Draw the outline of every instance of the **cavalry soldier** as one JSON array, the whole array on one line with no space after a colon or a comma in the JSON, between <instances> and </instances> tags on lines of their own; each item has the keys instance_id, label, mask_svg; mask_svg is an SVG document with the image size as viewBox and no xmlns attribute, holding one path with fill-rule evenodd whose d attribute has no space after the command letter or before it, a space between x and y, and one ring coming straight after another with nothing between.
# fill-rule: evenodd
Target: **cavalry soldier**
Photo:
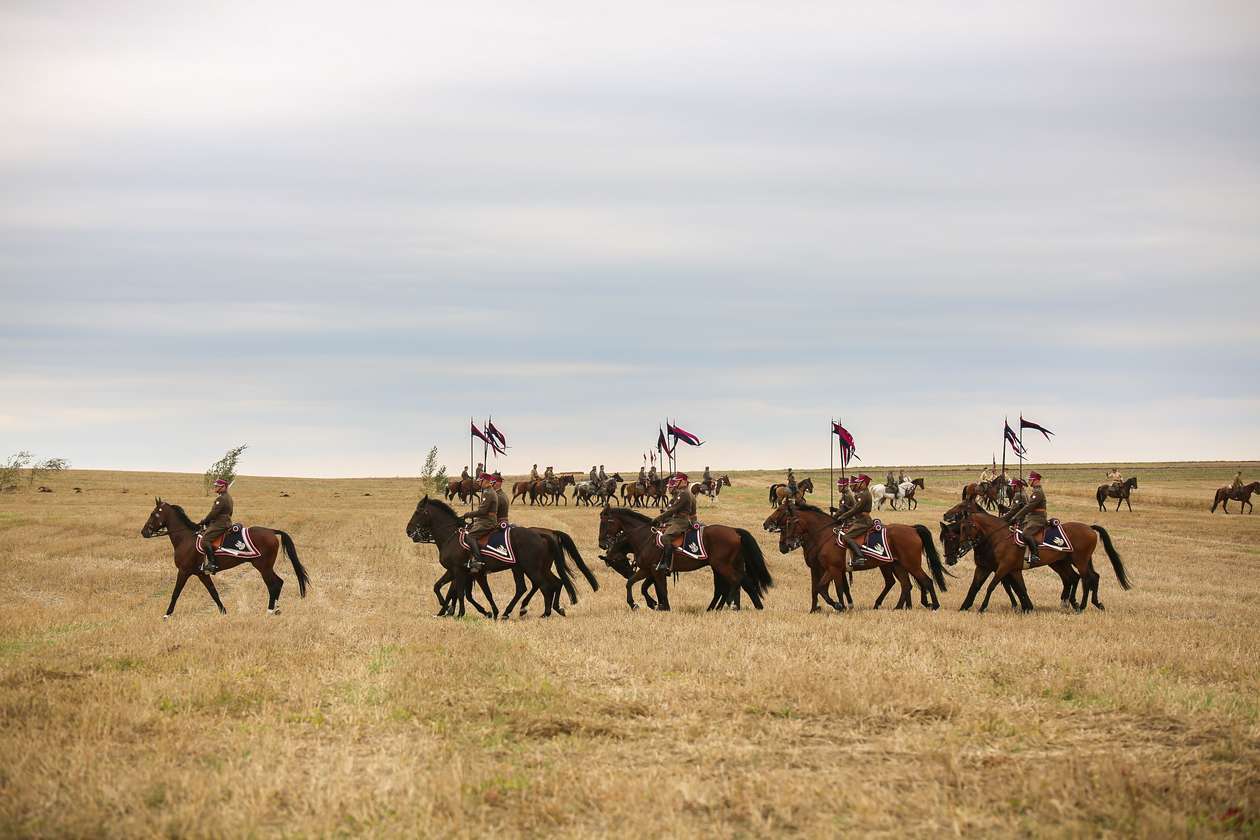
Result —
<instances>
[{"instance_id":1,"label":"cavalry soldier","mask_svg":"<svg viewBox=\"0 0 1260 840\"><path fill-rule=\"evenodd\" d=\"M467 541L470 555L465 567L472 573L477 575L484 567L484 561L480 552L479 538L493 531L498 525L499 498L494 488L494 475L483 473L478 478L478 483L482 489L480 506L475 510L465 514L463 518L470 521L467 531Z\"/></svg>"},{"instance_id":2,"label":"cavalry soldier","mask_svg":"<svg viewBox=\"0 0 1260 840\"><path fill-rule=\"evenodd\" d=\"M479 481L485 470L484 463L478 461L476 468L475 474Z\"/></svg>"},{"instance_id":3,"label":"cavalry soldier","mask_svg":"<svg viewBox=\"0 0 1260 840\"><path fill-rule=\"evenodd\" d=\"M696 513L696 500L690 489L687 475L683 473L676 473L668 479L667 490L675 494L675 498L669 507L653 520L653 525L665 524L662 539L662 555L656 567L657 571L668 572L671 567L674 548L672 542L675 537L684 534L694 524Z\"/></svg>"},{"instance_id":4,"label":"cavalry soldier","mask_svg":"<svg viewBox=\"0 0 1260 840\"><path fill-rule=\"evenodd\" d=\"M1010 494L1009 498L1012 510L1023 506L1027 501L1027 497L1024 492L1025 482L1018 478L1014 478L1009 482Z\"/></svg>"},{"instance_id":5,"label":"cavalry soldier","mask_svg":"<svg viewBox=\"0 0 1260 840\"><path fill-rule=\"evenodd\" d=\"M502 488L503 484L503 477L497 470L492 477L494 491L497 501L497 519L499 527L506 528L509 524L509 518L510 500L504 492Z\"/></svg>"},{"instance_id":6,"label":"cavalry soldier","mask_svg":"<svg viewBox=\"0 0 1260 840\"><path fill-rule=\"evenodd\" d=\"M705 488L711 489L713 485L712 476L711 477L710 467L706 465L704 468L702 484Z\"/></svg>"},{"instance_id":7,"label":"cavalry soldier","mask_svg":"<svg viewBox=\"0 0 1260 840\"><path fill-rule=\"evenodd\" d=\"M597 484L601 489L607 480L607 475L605 471L604 465L601 464L599 467L598 476L598 480Z\"/></svg>"},{"instance_id":8,"label":"cavalry soldier","mask_svg":"<svg viewBox=\"0 0 1260 840\"><path fill-rule=\"evenodd\" d=\"M1241 490L1244 486L1240 469L1235 475L1230 486L1230 492L1235 493Z\"/></svg>"},{"instance_id":9,"label":"cavalry soldier","mask_svg":"<svg viewBox=\"0 0 1260 840\"><path fill-rule=\"evenodd\" d=\"M850 489L851 480L847 477L837 478L837 487L840 491L840 511L850 507L854 504L855 498Z\"/></svg>"},{"instance_id":10,"label":"cavalry soldier","mask_svg":"<svg viewBox=\"0 0 1260 840\"><path fill-rule=\"evenodd\" d=\"M203 548L206 556L201 567L202 572L213 574L219 570L216 563L212 541L225 533L232 526L233 502L228 492L229 483L224 479L220 478L214 481L213 488L216 497L208 514L199 524L202 529Z\"/></svg>"},{"instance_id":11,"label":"cavalry soldier","mask_svg":"<svg viewBox=\"0 0 1260 840\"><path fill-rule=\"evenodd\" d=\"M898 487L892 470L890 469L886 475L885 488L885 493L890 493L895 497L899 495L898 491Z\"/></svg>"},{"instance_id":12,"label":"cavalry soldier","mask_svg":"<svg viewBox=\"0 0 1260 840\"><path fill-rule=\"evenodd\" d=\"M907 482L907 479L903 468L899 472L897 483L898 487Z\"/></svg>"},{"instance_id":13,"label":"cavalry soldier","mask_svg":"<svg viewBox=\"0 0 1260 840\"><path fill-rule=\"evenodd\" d=\"M637 484L641 491L645 491L647 487L647 475L645 466L641 466L638 475Z\"/></svg>"},{"instance_id":14,"label":"cavalry soldier","mask_svg":"<svg viewBox=\"0 0 1260 840\"><path fill-rule=\"evenodd\" d=\"M538 466L536 463L532 466L529 479L531 483L535 483L540 480L540 476L538 470Z\"/></svg>"},{"instance_id":15,"label":"cavalry soldier","mask_svg":"<svg viewBox=\"0 0 1260 840\"><path fill-rule=\"evenodd\" d=\"M554 479L554 474L553 467L549 465L546 469L544 475L544 481L550 484Z\"/></svg>"},{"instance_id":16,"label":"cavalry soldier","mask_svg":"<svg viewBox=\"0 0 1260 840\"><path fill-rule=\"evenodd\" d=\"M650 486L655 489L658 479L657 469L654 463L650 469L648 475L648 481Z\"/></svg>"},{"instance_id":17,"label":"cavalry soldier","mask_svg":"<svg viewBox=\"0 0 1260 840\"><path fill-rule=\"evenodd\" d=\"M986 484L990 482L994 477L993 473L987 465L982 471L979 478L979 483Z\"/></svg>"},{"instance_id":18,"label":"cavalry soldier","mask_svg":"<svg viewBox=\"0 0 1260 840\"><path fill-rule=\"evenodd\" d=\"M795 500L798 492L798 484L793 469L789 467L787 471L786 484L787 496L787 500Z\"/></svg>"},{"instance_id":19,"label":"cavalry soldier","mask_svg":"<svg viewBox=\"0 0 1260 840\"><path fill-rule=\"evenodd\" d=\"M470 479L469 471L467 467L463 467L461 471L461 482L466 481Z\"/></svg>"},{"instance_id":20,"label":"cavalry soldier","mask_svg":"<svg viewBox=\"0 0 1260 840\"><path fill-rule=\"evenodd\" d=\"M1118 491L1122 488L1124 480L1123 476L1117 467L1113 467L1112 471L1107 474L1107 479L1111 484L1112 488Z\"/></svg>"},{"instance_id":21,"label":"cavalry soldier","mask_svg":"<svg viewBox=\"0 0 1260 840\"><path fill-rule=\"evenodd\" d=\"M1046 497L1041 484L1041 475L1033 470L1027 475L1031 491L1026 502L1006 515L1004 519L1019 526L1030 553L1029 566L1036 565L1039 561L1038 539L1041 531L1047 527L1048 521L1046 511Z\"/></svg>"},{"instance_id":22,"label":"cavalry soldier","mask_svg":"<svg viewBox=\"0 0 1260 840\"><path fill-rule=\"evenodd\" d=\"M870 477L863 473L851 479L850 485L856 488L853 503L842 509L834 518L842 525L836 532L845 543L851 553L849 567L854 569L861 560L861 547L856 541L867 534L873 525L871 514L874 501L869 491Z\"/></svg>"},{"instance_id":23,"label":"cavalry soldier","mask_svg":"<svg viewBox=\"0 0 1260 840\"><path fill-rule=\"evenodd\" d=\"M592 466L590 470L589 476L589 480L592 485L598 486L599 482L599 478L597 472L596 467Z\"/></svg>"}]
</instances>

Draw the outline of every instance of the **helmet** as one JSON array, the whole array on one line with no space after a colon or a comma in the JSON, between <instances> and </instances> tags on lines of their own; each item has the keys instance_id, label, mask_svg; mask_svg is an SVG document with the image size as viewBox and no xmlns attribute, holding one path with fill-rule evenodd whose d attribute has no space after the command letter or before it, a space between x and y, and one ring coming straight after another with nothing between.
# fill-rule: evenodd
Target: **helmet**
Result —
<instances>
[{"instance_id":1,"label":"helmet","mask_svg":"<svg viewBox=\"0 0 1260 840\"><path fill-rule=\"evenodd\" d=\"M1034 471L1030 471L1028 475L1028 481L1042 481L1042 476L1038 473Z\"/></svg>"},{"instance_id":2,"label":"helmet","mask_svg":"<svg viewBox=\"0 0 1260 840\"><path fill-rule=\"evenodd\" d=\"M229 486L229 482L225 479L219 478L213 482L213 489L217 492L222 492L227 490Z\"/></svg>"}]
</instances>

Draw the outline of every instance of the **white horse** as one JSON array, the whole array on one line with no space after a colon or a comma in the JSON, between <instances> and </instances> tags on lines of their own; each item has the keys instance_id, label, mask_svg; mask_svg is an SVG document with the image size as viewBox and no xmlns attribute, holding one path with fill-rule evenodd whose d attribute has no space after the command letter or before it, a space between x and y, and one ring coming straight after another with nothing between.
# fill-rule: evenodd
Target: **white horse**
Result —
<instances>
[{"instance_id":1,"label":"white horse","mask_svg":"<svg viewBox=\"0 0 1260 840\"><path fill-rule=\"evenodd\" d=\"M896 486L890 493L883 483L874 485L870 488L871 496L877 503L877 509L881 509L886 500L890 501L892 510L897 510L896 502L907 498L915 486L912 481L908 480Z\"/></svg>"}]
</instances>

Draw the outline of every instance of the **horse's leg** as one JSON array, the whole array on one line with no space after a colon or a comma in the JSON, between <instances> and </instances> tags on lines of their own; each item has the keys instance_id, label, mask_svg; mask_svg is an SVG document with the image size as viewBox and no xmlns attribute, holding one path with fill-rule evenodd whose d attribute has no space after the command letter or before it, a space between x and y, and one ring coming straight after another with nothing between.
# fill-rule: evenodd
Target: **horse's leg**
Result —
<instances>
[{"instance_id":1,"label":"horse's leg","mask_svg":"<svg viewBox=\"0 0 1260 840\"><path fill-rule=\"evenodd\" d=\"M668 598L668 577L666 573L660 572L655 572L653 569L652 573L656 586L658 597L658 610L663 611L670 611L671 609Z\"/></svg>"},{"instance_id":2,"label":"horse's leg","mask_svg":"<svg viewBox=\"0 0 1260 840\"><path fill-rule=\"evenodd\" d=\"M220 614L226 614L226 610L220 598L216 588L211 578L208 574L197 572L197 576L201 581L207 590L215 604L219 610Z\"/></svg>"},{"instance_id":3,"label":"horse's leg","mask_svg":"<svg viewBox=\"0 0 1260 840\"><path fill-rule=\"evenodd\" d=\"M283 580L270 568L258 568L267 587L269 596L269 601L267 609L268 613L273 615L279 613L279 609L277 604L283 584Z\"/></svg>"},{"instance_id":4,"label":"horse's leg","mask_svg":"<svg viewBox=\"0 0 1260 840\"><path fill-rule=\"evenodd\" d=\"M896 579L892 571L886 566L881 565L880 569L884 584L883 589L873 604L873 609L880 609L884 600L894 584Z\"/></svg>"},{"instance_id":5,"label":"horse's leg","mask_svg":"<svg viewBox=\"0 0 1260 840\"><path fill-rule=\"evenodd\" d=\"M811 581L811 599L810 614L822 611L819 605L819 584L821 576L819 570L816 565L809 565Z\"/></svg>"},{"instance_id":6,"label":"horse's leg","mask_svg":"<svg viewBox=\"0 0 1260 840\"><path fill-rule=\"evenodd\" d=\"M164 614L163 618L169 618L173 613L177 602L188 577L189 573L182 570L177 571L177 578L167 610Z\"/></svg>"},{"instance_id":7,"label":"horse's leg","mask_svg":"<svg viewBox=\"0 0 1260 840\"><path fill-rule=\"evenodd\" d=\"M977 565L974 569L973 576L973 580L965 597L960 607L960 611L965 611L970 610L981 587L989 575L988 571Z\"/></svg>"},{"instance_id":8,"label":"horse's leg","mask_svg":"<svg viewBox=\"0 0 1260 840\"><path fill-rule=\"evenodd\" d=\"M706 609L706 612L715 610L726 604L727 599L722 590L721 580L716 567L710 566L713 577L713 595L710 603Z\"/></svg>"},{"instance_id":9,"label":"horse's leg","mask_svg":"<svg viewBox=\"0 0 1260 840\"><path fill-rule=\"evenodd\" d=\"M1022 611L1026 613L1034 612L1035 608L1028 594L1025 581L1022 574L1009 576L1003 580L1009 580L1013 585L1019 598Z\"/></svg>"},{"instance_id":10,"label":"horse's leg","mask_svg":"<svg viewBox=\"0 0 1260 840\"><path fill-rule=\"evenodd\" d=\"M900 595L894 610L912 609L912 588L909 576L904 567L897 563L892 566L892 572L895 575L900 587Z\"/></svg>"},{"instance_id":11,"label":"horse's leg","mask_svg":"<svg viewBox=\"0 0 1260 840\"><path fill-rule=\"evenodd\" d=\"M482 608L473 595L470 586L469 600L482 616L493 620L497 620L499 615L499 610L496 603L491 589L488 583L488 577L484 572L477 575L475 579L486 598L489 604L490 608L489 612Z\"/></svg>"},{"instance_id":12,"label":"horse's leg","mask_svg":"<svg viewBox=\"0 0 1260 840\"><path fill-rule=\"evenodd\" d=\"M449 613L451 605L449 592L444 595L442 591L442 586L453 581L454 577L453 573L448 569L444 569L444 573L435 583L433 587L434 594L438 601L440 609L436 617L443 617Z\"/></svg>"},{"instance_id":13,"label":"horse's leg","mask_svg":"<svg viewBox=\"0 0 1260 840\"><path fill-rule=\"evenodd\" d=\"M512 598L502 613L502 620L508 620L513 610L525 591L524 574L516 568L513 568L513 575L515 590ZM531 576L531 583L537 589L537 585Z\"/></svg>"},{"instance_id":14,"label":"horse's leg","mask_svg":"<svg viewBox=\"0 0 1260 840\"><path fill-rule=\"evenodd\" d=\"M989 585L986 591L985 597L979 609L981 613L987 611L990 599L993 592L999 583L1006 578L1013 566L1004 570L1000 562L994 574L994 579Z\"/></svg>"}]
</instances>

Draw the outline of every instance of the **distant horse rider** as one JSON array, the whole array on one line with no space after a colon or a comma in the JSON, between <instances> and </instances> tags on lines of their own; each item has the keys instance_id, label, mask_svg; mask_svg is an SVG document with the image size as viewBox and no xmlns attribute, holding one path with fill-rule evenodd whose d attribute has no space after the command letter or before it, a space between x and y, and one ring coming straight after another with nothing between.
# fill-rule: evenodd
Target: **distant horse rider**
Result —
<instances>
[{"instance_id":1,"label":"distant horse rider","mask_svg":"<svg viewBox=\"0 0 1260 840\"><path fill-rule=\"evenodd\" d=\"M463 467L461 471L461 476L460 478L461 482L469 480L471 477L469 471L467 467Z\"/></svg>"},{"instance_id":2,"label":"distant horse rider","mask_svg":"<svg viewBox=\"0 0 1260 840\"><path fill-rule=\"evenodd\" d=\"M1121 491L1124 481L1124 477L1117 467L1113 467L1113 470L1107 474L1107 478L1111 485L1112 489L1118 493Z\"/></svg>"},{"instance_id":3,"label":"distant horse rider","mask_svg":"<svg viewBox=\"0 0 1260 840\"><path fill-rule=\"evenodd\" d=\"M988 484L995 477L993 472L991 470L987 465L982 471L979 477L979 484Z\"/></svg>"},{"instance_id":4,"label":"distant horse rider","mask_svg":"<svg viewBox=\"0 0 1260 840\"><path fill-rule=\"evenodd\" d=\"M464 518L470 521L467 531L467 544L471 555L466 564L468 571L477 575L484 567L484 559L480 552L479 537L492 532L498 525L498 495L494 490L494 476L482 472L478 477L478 484L482 489L480 506L475 510L464 514Z\"/></svg>"},{"instance_id":5,"label":"distant horse rider","mask_svg":"<svg viewBox=\"0 0 1260 840\"><path fill-rule=\"evenodd\" d=\"M607 480L607 475L603 464L599 465L597 487L602 488Z\"/></svg>"},{"instance_id":6,"label":"distant horse rider","mask_svg":"<svg viewBox=\"0 0 1260 840\"><path fill-rule=\"evenodd\" d=\"M851 480L847 477L842 477L837 480L837 487L840 491L840 506L839 510L844 510L854 505L855 498L850 488Z\"/></svg>"},{"instance_id":7,"label":"distant horse rider","mask_svg":"<svg viewBox=\"0 0 1260 840\"><path fill-rule=\"evenodd\" d=\"M695 497L691 491L686 473L675 473L667 483L667 491L673 493L675 497L671 505L653 520L653 525L665 524L661 540L662 546L662 555L656 567L657 571L668 572L671 567L674 549L673 538L685 534L695 521L697 507Z\"/></svg>"},{"instance_id":8,"label":"distant horse rider","mask_svg":"<svg viewBox=\"0 0 1260 840\"><path fill-rule=\"evenodd\" d=\"M553 482L554 478L554 474L553 467L549 465L546 469L544 475L544 480L549 484Z\"/></svg>"},{"instance_id":9,"label":"distant horse rider","mask_svg":"<svg viewBox=\"0 0 1260 840\"><path fill-rule=\"evenodd\" d=\"M596 467L593 465L590 470L589 477L590 484L594 486L599 486L599 479Z\"/></svg>"},{"instance_id":10,"label":"distant horse rider","mask_svg":"<svg viewBox=\"0 0 1260 840\"><path fill-rule=\"evenodd\" d=\"M1014 478L1009 482L1010 494L1009 498L1010 504L1012 510L1017 509L1027 503L1027 497L1024 491L1025 482L1018 478Z\"/></svg>"},{"instance_id":11,"label":"distant horse rider","mask_svg":"<svg viewBox=\"0 0 1260 840\"><path fill-rule=\"evenodd\" d=\"M702 482L702 486L708 489L712 489L713 485L713 481L710 470L710 467L706 465L704 468Z\"/></svg>"},{"instance_id":12,"label":"distant horse rider","mask_svg":"<svg viewBox=\"0 0 1260 840\"><path fill-rule=\"evenodd\" d=\"M853 503L836 514L835 519L841 524L836 533L845 543L851 554L849 568L859 568L862 556L862 550L857 540L863 537L871 530L873 523L871 515L873 501L869 488L871 478L863 473L850 480L850 486L855 488Z\"/></svg>"},{"instance_id":13,"label":"distant horse rider","mask_svg":"<svg viewBox=\"0 0 1260 840\"><path fill-rule=\"evenodd\" d=\"M538 469L538 465L535 463L532 467L530 473L529 481L532 483L537 483L540 479L540 475Z\"/></svg>"},{"instance_id":14,"label":"distant horse rider","mask_svg":"<svg viewBox=\"0 0 1260 840\"><path fill-rule=\"evenodd\" d=\"M1230 486L1230 493L1236 493L1242 490L1244 486L1241 474L1241 470L1238 470L1235 475Z\"/></svg>"},{"instance_id":15,"label":"distant horse rider","mask_svg":"<svg viewBox=\"0 0 1260 840\"><path fill-rule=\"evenodd\" d=\"M898 487L899 487L907 482L907 479L903 468L899 472L897 483Z\"/></svg>"},{"instance_id":16,"label":"distant horse rider","mask_svg":"<svg viewBox=\"0 0 1260 840\"><path fill-rule=\"evenodd\" d=\"M213 541L226 533L232 524L233 502L228 492L229 484L225 479L219 478L214 481L213 488L216 497L208 514L199 524L202 529L202 540L205 558L201 567L202 572L212 574L219 572L214 552Z\"/></svg>"},{"instance_id":17,"label":"distant horse rider","mask_svg":"<svg viewBox=\"0 0 1260 840\"><path fill-rule=\"evenodd\" d=\"M637 484L641 491L645 491L647 488L647 475L645 466L641 466L638 475Z\"/></svg>"},{"instance_id":18,"label":"distant horse rider","mask_svg":"<svg viewBox=\"0 0 1260 840\"><path fill-rule=\"evenodd\" d=\"M898 494L898 488L893 471L890 469L886 475L885 486L885 493L891 493L895 498Z\"/></svg>"},{"instance_id":19,"label":"distant horse rider","mask_svg":"<svg viewBox=\"0 0 1260 840\"><path fill-rule=\"evenodd\" d=\"M1047 505L1046 495L1041 485L1042 478L1039 473L1033 471L1028 473L1028 480L1031 490L1027 502L1005 515L1004 519L1019 526L1026 545L1030 551L1029 568L1039 563L1038 539L1048 524L1046 511Z\"/></svg>"},{"instance_id":20,"label":"distant horse rider","mask_svg":"<svg viewBox=\"0 0 1260 840\"><path fill-rule=\"evenodd\" d=\"M654 463L649 470L648 477L649 486L654 490L655 490L658 480L658 472Z\"/></svg>"},{"instance_id":21,"label":"distant horse rider","mask_svg":"<svg viewBox=\"0 0 1260 840\"><path fill-rule=\"evenodd\" d=\"M787 500L795 501L798 493L798 484L793 470L790 466L787 471L786 484Z\"/></svg>"},{"instance_id":22,"label":"distant horse rider","mask_svg":"<svg viewBox=\"0 0 1260 840\"><path fill-rule=\"evenodd\" d=\"M497 470L492 477L494 491L497 501L497 516L498 526L502 528L508 528L509 521L510 500L504 492L502 488L503 484L503 477Z\"/></svg>"}]
</instances>

